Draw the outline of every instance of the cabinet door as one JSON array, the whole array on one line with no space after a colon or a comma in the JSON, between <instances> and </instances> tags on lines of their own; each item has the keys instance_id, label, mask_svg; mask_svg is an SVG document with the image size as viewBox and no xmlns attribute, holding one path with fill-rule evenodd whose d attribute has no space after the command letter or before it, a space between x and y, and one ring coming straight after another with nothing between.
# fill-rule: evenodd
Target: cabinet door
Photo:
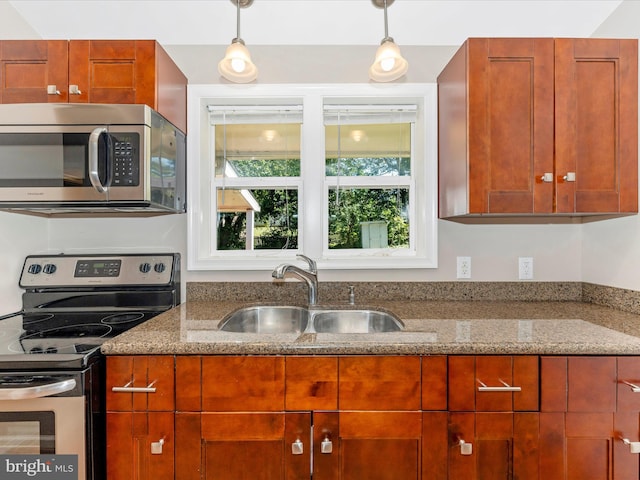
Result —
<instances>
[{"instance_id":1,"label":"cabinet door","mask_svg":"<svg viewBox=\"0 0 640 480\"><path fill-rule=\"evenodd\" d=\"M69 44L69 83L78 86L80 94L73 96L73 101L87 103L146 104L156 109L155 42L138 40L71 40Z\"/></svg>"},{"instance_id":2,"label":"cabinet door","mask_svg":"<svg viewBox=\"0 0 640 480\"><path fill-rule=\"evenodd\" d=\"M286 479L295 480L311 477L311 413L270 413L228 413L176 414L176 462L181 480L202 479L231 480L247 479L266 480Z\"/></svg>"},{"instance_id":3,"label":"cabinet door","mask_svg":"<svg viewBox=\"0 0 640 480\"><path fill-rule=\"evenodd\" d=\"M155 480L174 480L174 414L170 412L107 412L107 478L120 479Z\"/></svg>"},{"instance_id":4,"label":"cabinet door","mask_svg":"<svg viewBox=\"0 0 640 480\"><path fill-rule=\"evenodd\" d=\"M519 213L551 213L553 209L553 182L545 182L541 180L545 173L553 173L553 39L468 39L468 117L459 121L468 121L468 160L469 212L498 214ZM439 128L451 128L444 124Z\"/></svg>"},{"instance_id":5,"label":"cabinet door","mask_svg":"<svg viewBox=\"0 0 640 480\"><path fill-rule=\"evenodd\" d=\"M539 413L479 412L477 413L451 413L449 419L449 442L448 479L488 480L538 479L538 445Z\"/></svg>"},{"instance_id":6,"label":"cabinet door","mask_svg":"<svg viewBox=\"0 0 640 480\"><path fill-rule=\"evenodd\" d=\"M174 356L169 356L107 356L106 383L106 402L108 411L173 411L175 391L174 384Z\"/></svg>"},{"instance_id":7,"label":"cabinet door","mask_svg":"<svg viewBox=\"0 0 640 480\"><path fill-rule=\"evenodd\" d=\"M589 39L556 39L555 44L556 151L557 211L561 213L620 212L637 212L638 122L638 59L637 40Z\"/></svg>"},{"instance_id":8,"label":"cabinet door","mask_svg":"<svg viewBox=\"0 0 640 480\"><path fill-rule=\"evenodd\" d=\"M314 465L313 478L319 480L376 480L419 479L421 474L421 451L422 423L421 412L387 412L378 411L374 412L314 412ZM327 450L326 443L323 451L323 442L331 442L331 451Z\"/></svg>"},{"instance_id":9,"label":"cabinet door","mask_svg":"<svg viewBox=\"0 0 640 480\"><path fill-rule=\"evenodd\" d=\"M0 44L0 103L52 103L68 101L68 56L66 40L38 40L20 41L2 40ZM47 92L50 85L51 93Z\"/></svg>"}]
</instances>

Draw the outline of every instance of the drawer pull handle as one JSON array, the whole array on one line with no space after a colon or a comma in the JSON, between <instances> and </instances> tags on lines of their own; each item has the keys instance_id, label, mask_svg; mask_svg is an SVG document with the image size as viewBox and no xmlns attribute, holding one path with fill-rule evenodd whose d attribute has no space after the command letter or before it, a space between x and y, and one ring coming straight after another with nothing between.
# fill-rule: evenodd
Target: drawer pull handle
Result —
<instances>
[{"instance_id":1,"label":"drawer pull handle","mask_svg":"<svg viewBox=\"0 0 640 480\"><path fill-rule=\"evenodd\" d=\"M121 393L155 393L157 389L153 386L156 381L151 382L147 387L133 387L132 385L134 381L133 380L123 386L115 386L111 388L112 392Z\"/></svg>"},{"instance_id":2,"label":"drawer pull handle","mask_svg":"<svg viewBox=\"0 0 640 480\"><path fill-rule=\"evenodd\" d=\"M522 387L516 386L511 386L502 380L498 380L504 385L502 386L488 386L478 379L477 382L481 385L477 388L479 392L520 392Z\"/></svg>"},{"instance_id":3,"label":"drawer pull handle","mask_svg":"<svg viewBox=\"0 0 640 480\"><path fill-rule=\"evenodd\" d=\"M633 393L640 393L640 386L634 384L626 381L623 381L624 384L628 385Z\"/></svg>"},{"instance_id":4,"label":"drawer pull handle","mask_svg":"<svg viewBox=\"0 0 640 480\"><path fill-rule=\"evenodd\" d=\"M633 442L626 438L622 438L622 440L624 444L629 446L630 450L630 453L635 454L640 454L640 442Z\"/></svg>"}]
</instances>

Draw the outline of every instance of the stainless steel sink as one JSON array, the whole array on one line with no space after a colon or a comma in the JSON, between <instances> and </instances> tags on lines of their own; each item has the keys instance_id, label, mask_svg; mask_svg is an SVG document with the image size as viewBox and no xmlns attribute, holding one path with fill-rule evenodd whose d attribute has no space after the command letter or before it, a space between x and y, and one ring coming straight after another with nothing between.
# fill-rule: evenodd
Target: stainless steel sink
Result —
<instances>
[{"instance_id":1,"label":"stainless steel sink","mask_svg":"<svg viewBox=\"0 0 640 480\"><path fill-rule=\"evenodd\" d=\"M307 327L309 319L309 312L306 308L291 306L254 306L252 307L245 307L233 312L223 320L219 328L221 330L230 332L247 333L270 333L274 334L295 333L302 333Z\"/></svg>"},{"instance_id":2,"label":"stainless steel sink","mask_svg":"<svg viewBox=\"0 0 640 480\"><path fill-rule=\"evenodd\" d=\"M310 309L294 306L252 306L242 308L228 315L221 323L219 329L227 332L248 333L270 333L274 334L297 333L368 333L395 332L403 330L404 326L400 320L390 313L380 311L364 309Z\"/></svg>"},{"instance_id":3,"label":"stainless steel sink","mask_svg":"<svg viewBox=\"0 0 640 480\"><path fill-rule=\"evenodd\" d=\"M314 330L318 333L373 333L401 331L404 326L400 320L388 313L379 311L365 310L328 310L315 312L313 319Z\"/></svg>"}]
</instances>

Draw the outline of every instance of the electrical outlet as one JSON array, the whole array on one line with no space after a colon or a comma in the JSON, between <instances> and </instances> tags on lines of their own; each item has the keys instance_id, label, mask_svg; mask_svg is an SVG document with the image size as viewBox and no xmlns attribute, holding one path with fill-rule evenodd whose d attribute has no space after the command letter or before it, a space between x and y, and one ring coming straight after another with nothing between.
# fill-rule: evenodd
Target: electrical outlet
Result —
<instances>
[{"instance_id":1,"label":"electrical outlet","mask_svg":"<svg viewBox=\"0 0 640 480\"><path fill-rule=\"evenodd\" d=\"M471 279L471 257L457 257L457 279Z\"/></svg>"},{"instance_id":2,"label":"electrical outlet","mask_svg":"<svg viewBox=\"0 0 640 480\"><path fill-rule=\"evenodd\" d=\"M533 257L519 257L518 262L519 260L519 280L529 280L534 278L533 270Z\"/></svg>"}]
</instances>

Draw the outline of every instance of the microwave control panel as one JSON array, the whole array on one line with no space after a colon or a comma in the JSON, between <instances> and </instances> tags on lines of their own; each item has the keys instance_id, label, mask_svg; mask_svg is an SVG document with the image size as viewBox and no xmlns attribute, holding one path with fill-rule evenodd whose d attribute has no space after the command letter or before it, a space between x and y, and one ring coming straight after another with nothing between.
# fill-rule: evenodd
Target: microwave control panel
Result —
<instances>
[{"instance_id":1,"label":"microwave control panel","mask_svg":"<svg viewBox=\"0 0 640 480\"><path fill-rule=\"evenodd\" d=\"M139 154L139 135L134 132L129 134L112 134L113 138L114 157L112 179L112 186L139 186L140 165Z\"/></svg>"}]
</instances>

